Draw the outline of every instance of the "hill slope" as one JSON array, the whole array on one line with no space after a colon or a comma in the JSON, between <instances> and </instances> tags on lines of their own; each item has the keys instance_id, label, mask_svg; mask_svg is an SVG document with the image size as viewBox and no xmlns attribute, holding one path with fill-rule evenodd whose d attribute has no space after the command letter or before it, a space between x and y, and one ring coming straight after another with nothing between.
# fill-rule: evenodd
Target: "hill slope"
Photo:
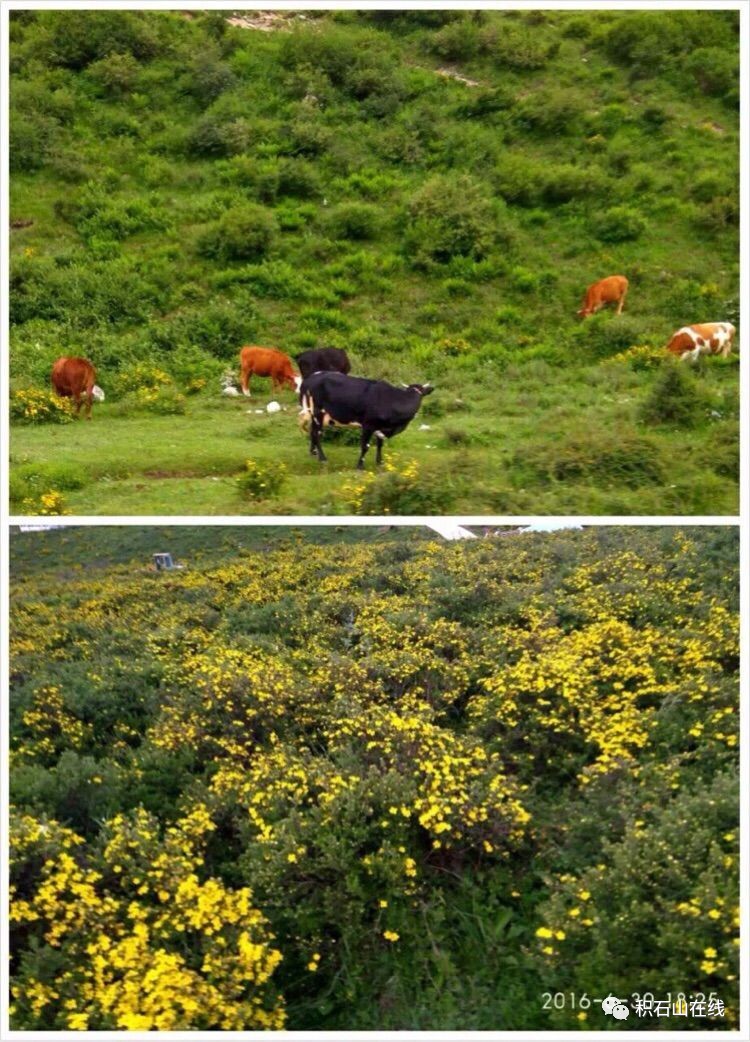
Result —
<instances>
[{"instance_id":1,"label":"hill slope","mask_svg":"<svg viewBox=\"0 0 750 1042\"><path fill-rule=\"evenodd\" d=\"M46 386L51 360L61 353L83 353L97 365L115 431L142 439L125 418L148 409L155 365L175 381L154 406L206 422L199 403L174 403L180 389L212 394L243 342L274 343L290 353L324 342L347 347L359 372L394 380L429 379L440 385L443 409L480 394L461 447L479 464L503 419L505 456L493 457L495 480L480 472L445 501L480 508L533 510L537 501L573 510L632 509L627 483L606 463L572 477L563 465L533 479L518 464L527 455L545 457L561 430L573 439L590 431L634 431L654 377L627 363L605 364L635 344L659 347L684 322L737 319L738 241L737 17L734 12L335 13L278 18L271 33L230 25L215 13L188 18L170 12L20 12L12 14L12 375L14 386ZM709 394L694 438L707 449L678 480L678 503L647 487L654 510L692 509L689 490L709 487L715 513L733 510L732 466L713 471L711 446L736 441L736 375L732 364L703 372L699 388ZM575 316L585 285L613 271L627 273L632 285L625 313L579 321ZM49 460L51 446L20 431L14 444L19 461ZM662 429L646 453L672 461L677 441ZM284 456L310 468L294 435L282 442ZM427 474L433 458L416 443L417 457ZM595 400L607 386L616 393L607 405ZM518 409L530 419L528 430L513 420Z\"/></svg>"}]
</instances>

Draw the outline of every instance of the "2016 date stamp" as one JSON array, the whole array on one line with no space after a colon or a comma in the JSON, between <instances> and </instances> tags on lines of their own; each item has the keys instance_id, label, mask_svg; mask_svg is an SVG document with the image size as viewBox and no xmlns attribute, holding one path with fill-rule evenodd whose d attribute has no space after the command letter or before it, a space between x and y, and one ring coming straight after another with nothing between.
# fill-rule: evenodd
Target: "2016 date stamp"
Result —
<instances>
[{"instance_id":1,"label":"2016 date stamp","mask_svg":"<svg viewBox=\"0 0 750 1042\"><path fill-rule=\"evenodd\" d=\"M590 998L587 993L565 992L544 992L542 996L544 1010L560 1010L569 1009L578 1011L578 1020L587 1020L589 1009L599 1006L604 1014L618 1020L627 1020L632 1014L639 1018L650 1018L677 1017L709 1019L725 1016L726 1008L724 1002L713 991L707 995L701 992L691 993L679 992L675 994L667 992L665 997L657 997L651 992L640 993L636 992L625 998L620 998L611 993L605 998Z\"/></svg>"}]
</instances>

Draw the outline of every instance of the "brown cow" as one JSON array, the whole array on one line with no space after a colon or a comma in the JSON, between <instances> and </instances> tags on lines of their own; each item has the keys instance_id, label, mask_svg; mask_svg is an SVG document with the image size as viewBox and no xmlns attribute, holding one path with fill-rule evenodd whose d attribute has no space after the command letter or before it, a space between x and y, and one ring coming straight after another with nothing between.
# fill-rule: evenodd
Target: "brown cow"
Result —
<instances>
[{"instance_id":1,"label":"brown cow","mask_svg":"<svg viewBox=\"0 0 750 1042\"><path fill-rule=\"evenodd\" d=\"M605 278L589 286L586 291L582 307L577 313L580 317L584 318L596 312L609 303L618 303L616 314L621 314L629 285L628 279L621 275L614 275Z\"/></svg>"},{"instance_id":2,"label":"brown cow","mask_svg":"<svg viewBox=\"0 0 750 1042\"><path fill-rule=\"evenodd\" d=\"M92 364L86 359L79 357L61 357L54 363L51 373L51 380L53 388L59 396L72 398L75 404L75 414L79 415L82 404L86 400L86 418L91 420L92 400L104 401L104 393L96 384L96 372Z\"/></svg>"},{"instance_id":3,"label":"brown cow","mask_svg":"<svg viewBox=\"0 0 750 1042\"><path fill-rule=\"evenodd\" d=\"M682 327L673 334L666 346L667 350L684 360L697 361L700 354L716 354L726 358L731 351L733 338L736 331L735 326L728 322L718 322L693 325Z\"/></svg>"},{"instance_id":4,"label":"brown cow","mask_svg":"<svg viewBox=\"0 0 750 1042\"><path fill-rule=\"evenodd\" d=\"M289 356L274 348L254 346L246 346L240 350L241 386L243 395L250 397L249 382L252 375L267 377L271 378L273 388L278 389L286 385L296 391L301 379L295 375Z\"/></svg>"}]
</instances>

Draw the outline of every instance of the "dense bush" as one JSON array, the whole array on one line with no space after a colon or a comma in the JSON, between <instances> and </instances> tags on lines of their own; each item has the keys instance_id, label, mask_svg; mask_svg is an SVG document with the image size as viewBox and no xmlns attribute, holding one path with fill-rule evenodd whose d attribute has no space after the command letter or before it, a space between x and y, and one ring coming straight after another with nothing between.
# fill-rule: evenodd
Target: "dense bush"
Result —
<instances>
[{"instance_id":1,"label":"dense bush","mask_svg":"<svg viewBox=\"0 0 750 1042\"><path fill-rule=\"evenodd\" d=\"M407 249L414 252L414 262L434 261L445 262L456 256L467 256L479 259L487 253L493 244L496 221L494 204L485 187L467 174L456 177L437 175L429 179L411 198L408 205Z\"/></svg>"},{"instance_id":2,"label":"dense bush","mask_svg":"<svg viewBox=\"0 0 750 1042\"><path fill-rule=\"evenodd\" d=\"M680 360L669 360L663 364L662 368L641 408L641 417L647 424L662 424L679 427L693 427L705 421L708 413L710 400L704 388L701 387L685 363Z\"/></svg>"},{"instance_id":3,"label":"dense bush","mask_svg":"<svg viewBox=\"0 0 750 1042\"><path fill-rule=\"evenodd\" d=\"M560 439L553 448L546 447L541 451L519 453L513 463L521 471L532 469L554 481L592 481L598 483L616 483L636 488L646 484L665 481L666 465L660 446L653 437L623 427L615 431L598 430L594 437L591 432L571 434Z\"/></svg>"},{"instance_id":4,"label":"dense bush","mask_svg":"<svg viewBox=\"0 0 750 1042\"><path fill-rule=\"evenodd\" d=\"M345 238L355 240L369 240L377 237L381 225L379 208L366 203L351 202L340 204L331 210L328 216L328 222L330 234L337 238Z\"/></svg>"},{"instance_id":5,"label":"dense bush","mask_svg":"<svg viewBox=\"0 0 750 1042\"><path fill-rule=\"evenodd\" d=\"M262 207L248 203L227 210L222 217L204 232L198 241L197 247L199 254L213 260L258 260L268 253L274 243L277 227L273 213Z\"/></svg>"},{"instance_id":6,"label":"dense bush","mask_svg":"<svg viewBox=\"0 0 750 1042\"><path fill-rule=\"evenodd\" d=\"M52 62L74 69L81 69L98 59L103 59L112 54L129 54L140 60L147 60L154 57L161 48L158 22L146 14L134 12L121 13L102 10L88 13L84 19L75 11L44 12L41 23L50 31L49 57Z\"/></svg>"},{"instance_id":7,"label":"dense bush","mask_svg":"<svg viewBox=\"0 0 750 1042\"><path fill-rule=\"evenodd\" d=\"M286 467L281 463L261 463L252 459L247 459L244 470L237 480L238 487L245 496L254 499L267 499L277 495L284 483L286 475Z\"/></svg>"},{"instance_id":8,"label":"dense bush","mask_svg":"<svg viewBox=\"0 0 750 1042\"><path fill-rule=\"evenodd\" d=\"M140 67L138 61L129 53L120 54L115 53L90 64L87 69L87 74L105 95L115 98L120 98L130 93L136 84Z\"/></svg>"},{"instance_id":9,"label":"dense bush","mask_svg":"<svg viewBox=\"0 0 750 1042\"><path fill-rule=\"evenodd\" d=\"M632 207L624 206L617 206L608 209L594 217L592 221L592 229L597 238L605 242L618 243L638 239L646 229L647 223L640 213Z\"/></svg>"}]
</instances>

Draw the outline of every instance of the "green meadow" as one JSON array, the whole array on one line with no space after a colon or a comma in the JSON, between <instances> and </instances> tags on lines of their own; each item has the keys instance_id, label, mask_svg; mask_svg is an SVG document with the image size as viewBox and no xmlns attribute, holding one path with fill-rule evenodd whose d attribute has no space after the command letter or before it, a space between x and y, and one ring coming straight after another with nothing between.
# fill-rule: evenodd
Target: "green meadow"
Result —
<instances>
[{"instance_id":1,"label":"green meadow","mask_svg":"<svg viewBox=\"0 0 750 1042\"><path fill-rule=\"evenodd\" d=\"M738 20L736 12L337 12L279 15L262 31L212 13L38 11L11 15L11 500L15 513L147 514L446 513L734 514L738 499L738 355L677 367L663 352L670 333L685 323L738 319ZM237 370L239 348L248 343L275 345L293 356L311 346L344 346L357 374L437 387L410 426L387 447L384 473L355 476L356 446L350 433L331 434L328 466L319 467L297 426L295 397L256 379L251 401L222 396L222 377ZM65 354L90 358L106 395L90 423L73 421L50 401L49 370ZM586 285L614 272L628 275L630 290L624 312L576 318ZM274 398L285 407L275 415L256 413Z\"/></svg>"}]
</instances>

